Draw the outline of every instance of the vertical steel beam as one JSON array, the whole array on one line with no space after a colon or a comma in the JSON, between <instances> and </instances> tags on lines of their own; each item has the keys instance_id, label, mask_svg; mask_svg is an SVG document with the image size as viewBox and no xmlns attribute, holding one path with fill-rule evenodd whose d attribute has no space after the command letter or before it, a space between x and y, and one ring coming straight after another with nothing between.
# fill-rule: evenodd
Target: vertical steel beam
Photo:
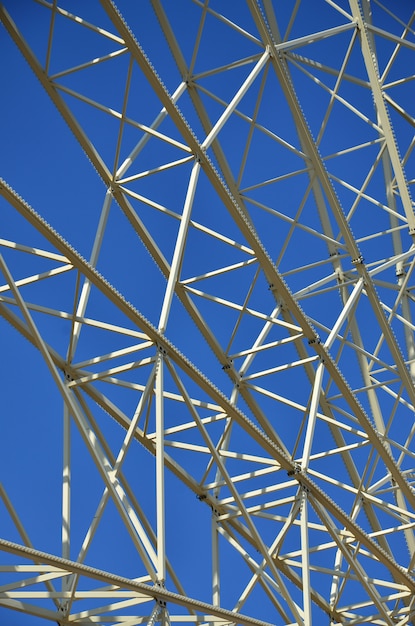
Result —
<instances>
[{"instance_id":1,"label":"vertical steel beam","mask_svg":"<svg viewBox=\"0 0 415 626\"><path fill-rule=\"evenodd\" d=\"M302 502L300 518L301 551L303 598L304 626L312 626L311 599L310 561L308 520L308 502L307 491L303 488L301 492L301 504Z\"/></svg>"},{"instance_id":2,"label":"vertical steel beam","mask_svg":"<svg viewBox=\"0 0 415 626\"><path fill-rule=\"evenodd\" d=\"M158 365L156 377L156 490L157 544L157 579L159 584L164 585L166 577L166 554L165 531L165 479L164 474L165 470L164 461L164 357L161 350L158 355Z\"/></svg>"},{"instance_id":3,"label":"vertical steel beam","mask_svg":"<svg viewBox=\"0 0 415 626\"><path fill-rule=\"evenodd\" d=\"M64 403L63 420L63 464L62 487L62 557L65 559L70 559L70 549L71 503L71 419L68 407ZM62 577L62 591L68 590L70 583L70 576Z\"/></svg>"},{"instance_id":4,"label":"vertical steel beam","mask_svg":"<svg viewBox=\"0 0 415 626\"><path fill-rule=\"evenodd\" d=\"M220 586L220 571L219 548L219 539L217 515L216 511L212 510L211 524L212 528L211 532L212 540L212 603L216 606L220 606L221 591Z\"/></svg>"}]
</instances>

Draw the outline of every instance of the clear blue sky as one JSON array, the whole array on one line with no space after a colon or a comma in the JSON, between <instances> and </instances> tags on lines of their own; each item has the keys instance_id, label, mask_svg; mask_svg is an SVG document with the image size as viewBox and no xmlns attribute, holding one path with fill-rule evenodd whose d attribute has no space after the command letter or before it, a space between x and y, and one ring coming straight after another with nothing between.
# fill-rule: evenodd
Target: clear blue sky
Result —
<instances>
[{"instance_id":1,"label":"clear blue sky","mask_svg":"<svg viewBox=\"0 0 415 626\"><path fill-rule=\"evenodd\" d=\"M342 308L328 248L335 247L353 287L357 275L333 214L328 210L333 240L321 236L322 227L290 107L271 69L261 72L237 109L244 115L233 115L219 136L232 176L237 182L261 242L324 340ZM291 76L312 136L316 138L329 175L368 267L375 267L394 253L372 96L358 42L354 43L345 72L355 80L343 80L331 113L321 128L337 78L352 38L352 28L309 46L298 45L290 62ZM106 191L105 185L3 27L0 36L0 60L3 89L0 100L0 175L86 259L90 258ZM39 352L0 318L4 359L0 360L3 400L0 477L35 547L51 553L61 554L61 490L63 401ZM252 346L276 304L263 273L259 273L248 243L203 170L197 187L180 279L216 298L216 302L188 290L225 354L232 355ZM138 67L133 65L125 115L134 123L126 123L117 155L119 121L109 110L122 111L130 57L122 53L109 60L56 78L62 97L111 172L117 170L143 135L136 123L150 126L162 108L159 99ZM209 6L239 23L239 32L209 13L193 69L202 102L212 122L216 121L262 53L255 24L245 2L211 2ZM153 206L129 195L129 200L167 262L171 263L191 169L191 161L139 178L139 174L187 156L183 138L169 117L157 129L172 140L169 144L153 136L126 174L138 178L124 184L131 192L151 199ZM158 323L166 286L164 276L120 209L113 201L97 266L102 275L156 327ZM166 477L167 552L189 595L210 603L210 509L169 472ZM256 357L249 374L281 365L279 373L250 380L292 404L251 392L293 458L297 458L305 437L303 412L293 405L308 407L311 389L306 367L282 368L300 357L289 341ZM362 297L355 314L368 353L376 352L380 380L393 379L381 402L391 438L404 445L411 433L407 393L397 410L395 399L401 388L394 370L381 367L394 361L385 341L377 346L381 332L371 305ZM71 557L75 560L102 493L103 484L75 426L72 430L72 526ZM48 70L51 76L119 50L120 44L58 14ZM131 577L145 573L113 504L109 504L87 557L87 564ZM131 3L119 2L120 10L171 94L182 80L149 2ZM226 396L232 394L232 382L176 297L165 334ZM323 0L313 3L302 2L292 26L288 21L294 2L277 7L281 36L290 27L290 40L347 23L347 18ZM11 0L3 2L42 65L47 57L50 10L30 0ZM155 521L155 471L153 457L140 444L134 444L123 469L151 523ZM26 302L72 313L77 282L75 270L21 288ZM90 364L91 358L130 346L136 339L89 326L84 327L73 360L93 372L106 368ZM191 64L201 10L197 3L176 0L165 7L187 64ZM100 382L95 386L131 418L140 397L132 385L146 385L153 364L120 375L125 387ZM1 198L1 238L51 251L53 247ZM222 541L223 605L231 609L249 578L237 553ZM66 355L71 329L70 321L35 310L32 314L44 338L60 355ZM2 247L2 253L16 280L58 267L60 262ZM135 330L131 322L93 288L85 316ZM99 3L73 0L58 5L113 33L115 29ZM337 342L332 349L352 389L365 386L354 350ZM125 432L87 397L86 401L116 457ZM197 481L203 478L208 457L171 447L171 454ZM260 589L240 611L279 624L278 614ZM402 157L410 147L414 128L391 106L390 113ZM337 417L347 429L359 426L333 383L326 388ZM378 294L391 310L397 297L394 265L379 275ZM385 81L396 81L413 71L413 50L401 50ZM315 460L315 470L348 482L343 464L335 454L330 460ZM387 93L413 117L413 85L401 84ZM201 143L205 136L188 94L177 103ZM47 621L2 609L0 619L10 626L39 626ZM322 419L317 423L313 454L335 447L328 426ZM179 403L166 399L166 424L173 427L191 418ZM264 452L235 425L232 442L234 449L259 455ZM403 26L377 6L374 16L377 25L400 37ZM0 537L21 541L0 499ZM355 497L323 481L324 490L350 512ZM396 44L376 36L380 64L382 72ZM265 542L272 543L278 530L265 516L256 520ZM386 2L405 22L413 9L411 1ZM386 474L383 464L374 460L364 481L371 485ZM352 451L358 473L365 471L369 446ZM266 342L289 339L285 326L274 325ZM254 463L229 461L231 475L252 471ZM407 563L403 537L391 540L397 559ZM242 264L233 271L190 282L192 278L235 264ZM406 356L405 336L397 317L390 323ZM292 532L284 545L284 552L299 549L299 531ZM208 402L209 395L188 379L189 393ZM411 246L404 217L400 217L403 251ZM238 322L238 309L223 306L220 299L249 307ZM222 421L208 428L216 443L224 430ZM107 108L104 112L72 95L75 91ZM252 482L251 489L273 487L272 478ZM345 444L362 443L362 435L346 432ZM368 414L374 409L369 397L360 393L359 399ZM210 71L245 58L250 61L220 72ZM344 605L353 600L354 582L344 592ZM171 374L166 372L166 388L179 392ZM203 446L202 437L192 432L187 443ZM251 408L240 398L237 405L255 420ZM371 177L356 207L355 199L367 176ZM329 581L322 575L321 594L329 595ZM248 117L256 116L257 127L251 137ZM407 162L408 177L413 177L413 156ZM381 524L391 524L388 515L378 512ZM137 354L110 363L117 364L140 358ZM331 568L334 549L322 559ZM209 417L214 409L201 408L200 417ZM211 149L207 153L218 168L218 156ZM314 350L304 341L304 352L314 357ZM204 482L214 481L215 473L210 468ZM289 509L281 504L276 513L286 515ZM236 370L243 365L243 356L235 359ZM317 545L321 538L318 531L310 539ZM404 214L397 192L397 212ZM301 605L301 595L293 590L295 600ZM149 409L151 431L154 406ZM318 290L314 283L328 279ZM402 464L408 471L411 457ZM337 3L348 11L348 2ZM312 522L321 523L312 511ZM357 521L367 524L364 514Z\"/></svg>"}]
</instances>

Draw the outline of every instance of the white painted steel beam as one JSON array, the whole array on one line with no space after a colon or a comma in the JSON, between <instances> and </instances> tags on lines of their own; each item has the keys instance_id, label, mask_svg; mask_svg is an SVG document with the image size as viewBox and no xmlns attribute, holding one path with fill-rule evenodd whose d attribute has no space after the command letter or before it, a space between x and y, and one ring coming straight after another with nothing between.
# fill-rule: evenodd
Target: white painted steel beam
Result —
<instances>
[{"instance_id":1,"label":"white painted steel beam","mask_svg":"<svg viewBox=\"0 0 415 626\"><path fill-rule=\"evenodd\" d=\"M269 50L266 50L258 61L253 69L238 91L205 139L201 145L202 150L207 150L215 139L221 129L232 114L245 94L269 60L270 56Z\"/></svg>"},{"instance_id":2,"label":"white painted steel beam","mask_svg":"<svg viewBox=\"0 0 415 626\"><path fill-rule=\"evenodd\" d=\"M98 273L58 236L50 229L45 221L40 219L31 208L15 195L9 187L2 183L0 193L4 196L31 221L35 222L40 232L53 242L54 246L63 254L67 254L69 259L100 289L111 300L115 300L121 310L149 336L154 338L155 343L163 346L166 351L184 371L194 377L202 387L209 391L211 398L223 406L226 413L232 416L245 427L254 439L259 441L275 460L288 470L294 472L294 476L311 491L327 508L334 515L365 545L376 554L394 574L398 580L405 580L410 589L415 585L411 579L393 560L382 548L370 541L366 533L349 519L348 515L336 504L304 473L298 474L295 463L288 458L271 439L265 435L243 416L239 410L233 405L196 370L173 346L169 341L158 334L155 328L118 294L113 289L108 283L102 280ZM402 478L397 470L391 473L397 477L397 484L402 485ZM89 389L93 397L98 397L95 389ZM388 454L388 464L390 465Z\"/></svg>"},{"instance_id":3,"label":"white painted steel beam","mask_svg":"<svg viewBox=\"0 0 415 626\"><path fill-rule=\"evenodd\" d=\"M228 620L232 623L236 621L241 624L249 626L270 626L269 623L236 613L202 602L170 592L158 586L150 586L106 572L29 548L15 543L0 539L0 548L5 552L46 564L58 567L68 572L96 580L102 583L143 595L156 600L160 600L197 611L215 616L221 619ZM58 614L53 614L55 620ZM49 611L48 616L53 615Z\"/></svg>"},{"instance_id":4,"label":"white painted steel beam","mask_svg":"<svg viewBox=\"0 0 415 626\"><path fill-rule=\"evenodd\" d=\"M413 559L394 549L399 542L413 545L415 458L411 450L415 430L402 422L402 439L397 433L401 420L415 407L412 368L413 328L410 310L414 253L404 242L413 219L405 168L411 167L412 142L401 160L386 106L391 103L406 124L412 122L394 89L411 78L384 84L400 54L413 52L411 21L401 23L402 39L368 23L369 0L361 13L361 2L350 0L351 14L330 0L323 7L335 17L330 28L300 22L307 3L298 0L292 8L248 0L245 29L230 18L232 7L215 10L198 0L191 6L200 17L194 45L182 54L182 33L174 31L160 0L151 1L180 75L172 97L130 28L111 0L100 0L116 35L43 0L38 1L50 20L45 66L40 64L2 6L0 18L104 182L107 193L89 264L2 181L0 195L36 229L35 248L1 239L7 254L31 253L33 263L50 258L54 268L38 274L28 261L15 281L2 260L6 281L0 299L0 314L41 352L65 401L62 506L62 555L69 558L71 547L69 420L77 424L106 487L94 520L89 525L78 561L84 560L110 494L156 587L162 589L167 579L179 589L189 615L182 621L228 621L231 617L198 610L186 596L166 554L166 469L170 470L212 510L212 603L218 609L227 595L220 549L225 540L252 573L235 606L238 611L255 596L258 585L283 623L311 624L314 606L334 623L408 623L413 613ZM71 563L66 571L38 573L14 588L6 583L2 605L54 620L55 612L43 612L28 601L43 598L55 601L65 619L94 623L112 618L121 626L160 621L164 625L182 618L161 606L159 597L144 594L151 606L137 617L124 615L136 600L114 595L106 605L74 612L78 599L92 597L78 585L82 572ZM113 197L162 273L159 320L150 322L95 270ZM205 377L169 339L175 294L219 361L219 376ZM63 71L54 72L54 39L59 19L82 26L111 45L84 64L70 58ZM121 468L134 439L153 455L156 485L153 529ZM121 88L119 109L76 88L76 76L98 64L100 68L124 60L129 68ZM109 167L67 104L73 96L94 115L104 113L117 126L114 162ZM380 137L319 153L339 105ZM217 21L251 46L248 52L232 47L234 55L197 71L206 35ZM321 114L322 124L314 140L289 72L290 63L330 100ZM300 163L281 171L276 158L272 170L241 187L259 135ZM159 104L148 125L127 115L134 67ZM179 178L194 162L189 182L180 189L182 212L141 187L176 172ZM208 188L222 209L227 208L230 227L208 226L191 218L202 191ZM284 140L277 116L262 124L271 84L278 88L281 108L291 112L298 139ZM74 269L75 291L68 305L24 301L25 291L41 295L42 284L65 285ZM34 317L71 328L66 360L44 340ZM187 241L196 233L211 243L212 258L199 270L181 274L188 255ZM174 219L178 232L168 232L172 261L164 254L165 244L140 218L140 205L166 220ZM109 414L127 431L117 457L94 416L95 406ZM86 346L86 329L105 331L116 343L116 349L100 348L75 359L76 352ZM114 325L103 307L102 320L85 318L91 294L108 303L125 324ZM372 34L389 39L392 51L382 78L378 77ZM351 230L365 206L391 221L382 232L372 219L355 238ZM238 168L230 151L227 133L233 126L248 129ZM358 158L370 155L361 179L337 172L343 158ZM344 92L344 86L375 95L378 120ZM151 138L159 144L160 161L132 168ZM123 135L126 128L144 135L118 167ZM300 200L279 207L279 189L298 182ZM346 44L331 67L312 58L340 42ZM209 306L236 320L229 330L224 325L216 336ZM393 240L393 247L365 263L360 250ZM125 393L140 395L134 414L129 416L117 401ZM362 52L370 81L353 76L354 55ZM291 251L296 239L317 243L305 264L304 250ZM222 368L232 387L224 396L216 386ZM375 188L383 164L387 195L380 199ZM346 216L334 188L352 197ZM24 534L23 526L12 506L3 498L14 525ZM222 244L228 246L229 260L212 260ZM55 251L41 251L36 239L44 235ZM264 277L270 288L269 301L258 297ZM348 600L343 590L359 584L359 597ZM231 285L234 279L241 295L209 285ZM276 225L274 250L271 232L262 231L262 222ZM283 382L298 375L298 395ZM177 419L169 429L163 424L170 408ZM222 96L220 81L229 78L230 96ZM31 590L31 580L48 583L45 591ZM368 311L373 337L364 328L363 312ZM54 576L63 578L60 592L49 585ZM256 325L248 341L243 335L244 324ZM244 400L255 424L237 407ZM331 592L326 599L319 592L320 579ZM377 579L367 574L373 563L380 569ZM238 437L251 442L254 452L238 444ZM298 431L291 443L288 417ZM403 336L409 358L403 357L399 343ZM357 359L356 375L352 372L348 354ZM397 286L391 277L395 265L400 273ZM338 293L341 302L324 310ZM399 216L399 195L407 212ZM163 364L169 365L169 376L163 379ZM211 121L209 111L224 110ZM177 104L183 96L184 117ZM261 156L257 168L267 170ZM267 533L267 523L278 530Z\"/></svg>"}]
</instances>

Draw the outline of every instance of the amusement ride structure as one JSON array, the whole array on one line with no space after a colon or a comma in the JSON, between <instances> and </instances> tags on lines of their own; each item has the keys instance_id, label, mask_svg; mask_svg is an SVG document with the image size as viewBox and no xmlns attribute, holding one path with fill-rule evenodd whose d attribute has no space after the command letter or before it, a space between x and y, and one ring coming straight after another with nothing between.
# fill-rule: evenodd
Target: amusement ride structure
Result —
<instances>
[{"instance_id":1,"label":"amusement ride structure","mask_svg":"<svg viewBox=\"0 0 415 626\"><path fill-rule=\"evenodd\" d=\"M415 180L415 9L411 0L119 0L7 0L0 5L2 69L0 199L0 302L2 407L0 510L0 620L19 626L47 624L117 626L184 624L263 626L329 624L400 626L415 623L415 317L415 219L411 188Z\"/></svg>"}]
</instances>

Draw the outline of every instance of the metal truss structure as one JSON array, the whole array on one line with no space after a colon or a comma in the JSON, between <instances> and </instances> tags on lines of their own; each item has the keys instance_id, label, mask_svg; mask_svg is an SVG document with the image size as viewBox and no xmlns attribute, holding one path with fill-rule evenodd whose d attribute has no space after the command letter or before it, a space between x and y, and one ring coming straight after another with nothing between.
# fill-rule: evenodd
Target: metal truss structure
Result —
<instances>
[{"instance_id":1,"label":"metal truss structure","mask_svg":"<svg viewBox=\"0 0 415 626\"><path fill-rule=\"evenodd\" d=\"M1 186L0 324L3 336L0 516L0 615L19 610L21 624L118 625L157 624L369 624L402 626L415 623L415 435L414 248L415 220L410 188L415 179L414 93L415 11L410 0L145 0L138 2L102 0L11 0L1 5L2 129Z\"/></svg>"}]
</instances>

